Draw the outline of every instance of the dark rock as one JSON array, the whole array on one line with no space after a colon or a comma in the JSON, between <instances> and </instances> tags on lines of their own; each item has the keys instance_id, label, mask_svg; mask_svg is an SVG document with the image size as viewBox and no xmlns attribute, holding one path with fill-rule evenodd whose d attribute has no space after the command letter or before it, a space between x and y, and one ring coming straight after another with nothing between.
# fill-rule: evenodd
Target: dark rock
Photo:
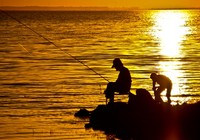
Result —
<instances>
[{"instance_id":1,"label":"dark rock","mask_svg":"<svg viewBox=\"0 0 200 140\"><path fill-rule=\"evenodd\" d=\"M95 110L91 112L90 117L89 124L86 124L86 128L92 127L95 130L103 130L107 134L115 134L117 138L123 139L146 140L162 140L160 139L167 140L200 140L200 102L193 104L185 104L181 105L173 106L167 103L158 103L153 100L149 92L143 89L136 90L136 95L130 94L128 103L116 102L112 104L104 105L99 105Z\"/></svg>"},{"instance_id":2,"label":"dark rock","mask_svg":"<svg viewBox=\"0 0 200 140\"><path fill-rule=\"evenodd\" d=\"M85 109L81 109L77 112L76 112L74 116L77 117L81 117L81 118L85 117L89 117L91 113L87 110Z\"/></svg>"}]
</instances>

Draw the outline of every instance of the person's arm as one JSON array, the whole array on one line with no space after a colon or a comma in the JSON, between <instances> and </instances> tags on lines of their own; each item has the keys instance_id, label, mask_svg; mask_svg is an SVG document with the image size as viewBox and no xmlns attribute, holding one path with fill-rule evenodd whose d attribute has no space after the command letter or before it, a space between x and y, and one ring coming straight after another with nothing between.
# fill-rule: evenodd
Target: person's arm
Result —
<instances>
[{"instance_id":1,"label":"person's arm","mask_svg":"<svg viewBox=\"0 0 200 140\"><path fill-rule=\"evenodd\" d=\"M153 79L153 83L152 86L153 84L152 88L153 86L152 90L155 91L156 89L156 85L155 87L156 83Z\"/></svg>"},{"instance_id":2,"label":"person's arm","mask_svg":"<svg viewBox=\"0 0 200 140\"><path fill-rule=\"evenodd\" d=\"M122 83L122 79L121 72L118 76L117 80L115 81L117 84L121 84Z\"/></svg>"}]
</instances>

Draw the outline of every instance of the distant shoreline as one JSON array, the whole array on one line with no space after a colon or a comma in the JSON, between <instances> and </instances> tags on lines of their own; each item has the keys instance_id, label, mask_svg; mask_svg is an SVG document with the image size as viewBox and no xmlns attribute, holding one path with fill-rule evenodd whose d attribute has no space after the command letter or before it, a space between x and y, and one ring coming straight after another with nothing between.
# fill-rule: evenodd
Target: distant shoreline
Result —
<instances>
[{"instance_id":1,"label":"distant shoreline","mask_svg":"<svg viewBox=\"0 0 200 140\"><path fill-rule=\"evenodd\" d=\"M1 10L16 11L14 10L19 11L116 11L127 10L125 11L134 10L138 10L140 9L136 7L128 8L118 8L102 7L49 7L33 6L29 6L19 7L7 6L3 6L5 7L0 7Z\"/></svg>"},{"instance_id":2,"label":"distant shoreline","mask_svg":"<svg viewBox=\"0 0 200 140\"><path fill-rule=\"evenodd\" d=\"M104 7L61 7L63 6L55 7L51 7L35 6L26 6L22 7L8 6L3 6L1 7L0 8L1 10L10 11L126 11L143 10L200 10L200 8L158 8L142 9L137 7L123 8L125 7L120 8Z\"/></svg>"}]
</instances>

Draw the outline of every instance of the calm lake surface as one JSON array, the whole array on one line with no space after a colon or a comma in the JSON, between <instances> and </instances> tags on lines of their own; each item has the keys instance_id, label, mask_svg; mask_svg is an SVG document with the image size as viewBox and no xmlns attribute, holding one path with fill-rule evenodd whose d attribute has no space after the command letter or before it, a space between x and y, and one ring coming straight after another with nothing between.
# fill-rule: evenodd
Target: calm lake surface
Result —
<instances>
[{"instance_id":1,"label":"calm lake surface","mask_svg":"<svg viewBox=\"0 0 200 140\"><path fill-rule=\"evenodd\" d=\"M111 138L100 131L86 130L83 126L89 121L85 119L74 118L74 113L83 107L92 111L98 104L105 104L105 98L103 92L108 81L113 81L117 78L118 72L111 68L113 59L118 56L130 71L132 76L132 94L138 88L146 88L153 96L152 86L152 82L149 77L151 72L155 72L166 75L173 81L172 98L172 105L181 104L185 102L190 103L194 103L200 100L200 35L200 10L147 10L143 11L131 11L87 12L75 12L71 11L59 12L44 12L16 11L7 13L18 20L19 22L10 17L4 13L0 11L0 139L10 140L45 139L59 140L64 139L104 140ZM114 99L117 101L128 101L127 96L121 96ZM166 101L165 92L164 90L162 98ZM30 29L19 23L21 22L30 28ZM50 40L52 43L48 42L46 39ZM34 30L37 34L30 30Z\"/></svg>"}]
</instances>

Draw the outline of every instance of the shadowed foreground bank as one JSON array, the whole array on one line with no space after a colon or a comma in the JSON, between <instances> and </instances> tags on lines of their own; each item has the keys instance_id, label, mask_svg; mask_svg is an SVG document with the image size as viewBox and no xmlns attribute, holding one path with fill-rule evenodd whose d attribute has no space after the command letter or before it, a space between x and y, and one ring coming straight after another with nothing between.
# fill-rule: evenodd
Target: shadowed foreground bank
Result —
<instances>
[{"instance_id":1,"label":"shadowed foreground bank","mask_svg":"<svg viewBox=\"0 0 200 140\"><path fill-rule=\"evenodd\" d=\"M128 103L121 102L117 102L113 104L105 105L99 105L96 109L91 112L85 110L81 110L74 115L80 117L87 116L91 117L89 123L84 126L87 128L92 128L95 130L101 130L108 134L114 134L118 138L122 139L145 140L191 140L200 140L200 120L199 122L200 114L200 102L193 104L187 104L172 106L166 103L160 104L155 102L150 95L146 90L141 89L136 92L136 95L130 94Z\"/></svg>"}]
</instances>

